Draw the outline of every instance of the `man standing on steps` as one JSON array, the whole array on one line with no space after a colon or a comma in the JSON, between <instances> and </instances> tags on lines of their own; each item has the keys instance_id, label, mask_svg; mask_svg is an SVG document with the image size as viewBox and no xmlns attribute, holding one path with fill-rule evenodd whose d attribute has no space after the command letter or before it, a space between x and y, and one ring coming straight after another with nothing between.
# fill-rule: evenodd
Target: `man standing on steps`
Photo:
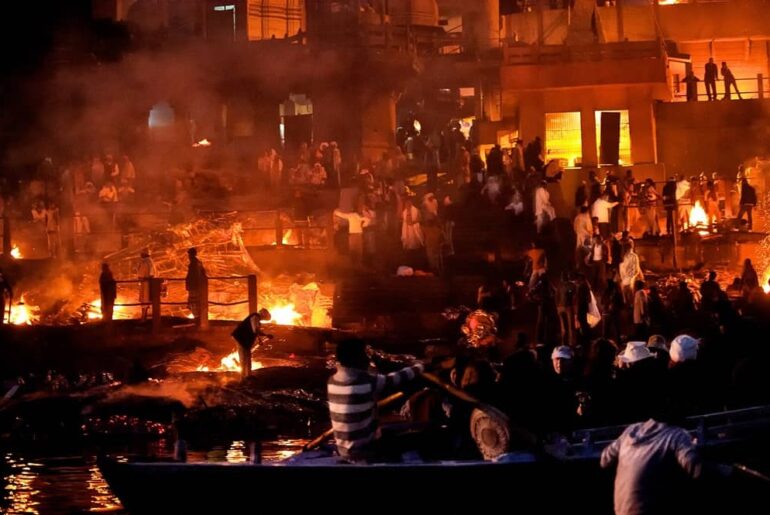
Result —
<instances>
[{"instance_id":1,"label":"man standing on steps","mask_svg":"<svg viewBox=\"0 0 770 515\"><path fill-rule=\"evenodd\" d=\"M718 70L717 66L714 62L713 58L709 58L709 62L705 64L704 79L708 100L711 101L717 99L716 87L716 83L718 76Z\"/></svg>"}]
</instances>

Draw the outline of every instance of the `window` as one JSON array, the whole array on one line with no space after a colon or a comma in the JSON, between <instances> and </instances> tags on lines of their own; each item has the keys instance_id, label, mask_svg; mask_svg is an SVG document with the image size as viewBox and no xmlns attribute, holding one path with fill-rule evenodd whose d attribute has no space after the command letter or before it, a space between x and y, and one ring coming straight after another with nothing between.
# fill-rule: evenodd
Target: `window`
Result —
<instances>
[{"instance_id":1,"label":"window","mask_svg":"<svg viewBox=\"0 0 770 515\"><path fill-rule=\"evenodd\" d=\"M628 110L616 110L612 111L595 111L597 149L600 164L616 164L614 163L605 163L601 161L602 153L601 144L602 140L601 127L601 117L602 113L620 113L620 119L619 143L618 154L618 164L623 165L632 165L631 156L630 127Z\"/></svg>"},{"instance_id":2,"label":"window","mask_svg":"<svg viewBox=\"0 0 770 515\"><path fill-rule=\"evenodd\" d=\"M249 0L247 10L248 39L252 41L270 39L274 38L278 39L295 36L300 30L304 30L305 9L303 0Z\"/></svg>"},{"instance_id":3,"label":"window","mask_svg":"<svg viewBox=\"0 0 770 515\"><path fill-rule=\"evenodd\" d=\"M582 141L580 112L567 112L563 113L545 113L545 142L546 154L544 158L546 162L552 159L562 160L562 165L566 167L577 166L582 162Z\"/></svg>"}]
</instances>

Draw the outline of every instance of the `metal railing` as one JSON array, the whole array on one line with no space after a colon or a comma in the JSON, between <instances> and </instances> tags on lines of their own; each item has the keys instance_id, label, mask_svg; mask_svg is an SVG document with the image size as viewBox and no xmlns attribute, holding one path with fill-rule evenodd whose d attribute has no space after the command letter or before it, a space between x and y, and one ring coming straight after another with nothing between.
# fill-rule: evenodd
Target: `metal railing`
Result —
<instances>
[{"instance_id":1,"label":"metal railing","mask_svg":"<svg viewBox=\"0 0 770 515\"><path fill-rule=\"evenodd\" d=\"M756 99L770 98L770 78L760 73L756 77L750 78L740 78L736 79L737 88L741 96L731 87L730 100L738 100L740 97ZM686 87L683 78L675 78L673 82L673 95L675 100L680 101L687 101ZM705 81L700 80L696 83L697 97L699 101L707 101L708 98ZM724 84L724 80L717 80L715 90L717 99L724 99L725 93Z\"/></svg>"},{"instance_id":2,"label":"metal railing","mask_svg":"<svg viewBox=\"0 0 770 515\"><path fill-rule=\"evenodd\" d=\"M148 308L151 313L152 327L153 332L159 332L161 328L161 306L188 306L193 314L195 322L201 329L209 328L210 313L209 306L223 306L248 305L248 313L257 312L258 298L258 283L256 274L249 275L211 277L203 278L198 286L197 296L193 296L189 301L169 301L163 300L164 286L171 282L185 282L186 278L173 278L151 277L139 279L117 280L115 284L148 285L149 301L142 301L141 297L135 302L115 302L114 307L135 307ZM226 302L214 301L209 298L209 281L245 281L247 298ZM109 323L113 320L105 320Z\"/></svg>"},{"instance_id":3,"label":"metal railing","mask_svg":"<svg viewBox=\"0 0 770 515\"><path fill-rule=\"evenodd\" d=\"M627 42L608 43L584 45L524 45L508 40L504 47L504 63L508 65L539 64L553 64L571 62L605 61L652 58L658 58L662 56L662 49L657 41Z\"/></svg>"}]
</instances>

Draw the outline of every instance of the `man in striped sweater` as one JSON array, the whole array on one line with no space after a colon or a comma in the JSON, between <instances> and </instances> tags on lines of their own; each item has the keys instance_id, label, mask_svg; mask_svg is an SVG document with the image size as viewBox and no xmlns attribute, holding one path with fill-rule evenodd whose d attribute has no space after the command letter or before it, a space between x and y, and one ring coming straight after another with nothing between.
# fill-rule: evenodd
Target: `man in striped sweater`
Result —
<instances>
[{"instance_id":1,"label":"man in striped sweater","mask_svg":"<svg viewBox=\"0 0 770 515\"><path fill-rule=\"evenodd\" d=\"M424 365L419 363L385 375L369 372L369 361L364 342L358 339L350 339L340 342L337 348L337 371L328 381L327 387L330 416L338 451L341 457L350 461L363 461L375 459L380 442L380 433L377 421L377 401L386 391L412 379L424 370Z\"/></svg>"}]
</instances>

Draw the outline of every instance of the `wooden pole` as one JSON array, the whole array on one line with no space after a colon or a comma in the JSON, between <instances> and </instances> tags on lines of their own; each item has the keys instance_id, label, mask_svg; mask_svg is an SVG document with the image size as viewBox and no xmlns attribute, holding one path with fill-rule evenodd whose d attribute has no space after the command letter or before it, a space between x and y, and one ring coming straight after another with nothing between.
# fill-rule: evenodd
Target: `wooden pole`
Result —
<instances>
[{"instance_id":1,"label":"wooden pole","mask_svg":"<svg viewBox=\"0 0 770 515\"><path fill-rule=\"evenodd\" d=\"M248 302L249 308L249 314L257 312L258 308L258 286L257 279L256 275L252 274L247 277Z\"/></svg>"},{"instance_id":2,"label":"wooden pole","mask_svg":"<svg viewBox=\"0 0 770 515\"><path fill-rule=\"evenodd\" d=\"M152 310L152 332L156 334L160 332L161 326L161 279L154 277L149 278L150 299Z\"/></svg>"},{"instance_id":3,"label":"wooden pole","mask_svg":"<svg viewBox=\"0 0 770 515\"><path fill-rule=\"evenodd\" d=\"M208 281L207 277L202 277L200 285L199 312L199 325L201 329L208 329L209 325L209 310L208 287Z\"/></svg>"},{"instance_id":4,"label":"wooden pole","mask_svg":"<svg viewBox=\"0 0 770 515\"><path fill-rule=\"evenodd\" d=\"M277 246L283 246L283 229L280 210L276 210L275 229L275 240Z\"/></svg>"}]
</instances>

